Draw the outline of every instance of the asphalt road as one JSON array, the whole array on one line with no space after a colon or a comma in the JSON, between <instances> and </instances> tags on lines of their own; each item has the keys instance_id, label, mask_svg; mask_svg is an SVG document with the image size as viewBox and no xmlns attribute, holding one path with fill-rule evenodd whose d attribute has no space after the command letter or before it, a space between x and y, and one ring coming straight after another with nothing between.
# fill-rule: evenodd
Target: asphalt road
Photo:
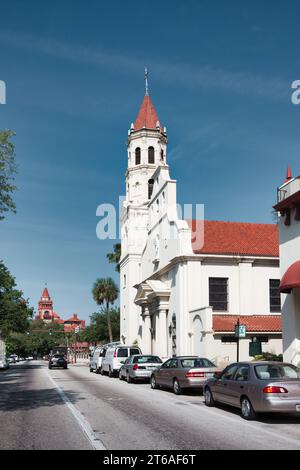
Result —
<instances>
[{"instance_id":1,"label":"asphalt road","mask_svg":"<svg viewBox=\"0 0 300 470\"><path fill-rule=\"evenodd\" d=\"M300 449L300 417L282 416L264 416L254 422L247 422L240 417L237 411L226 407L208 408L203 404L203 398L197 393L177 396L166 390L151 390L149 384L128 384L115 379L90 373L87 366L72 365L68 370L55 369L48 371L46 363L35 361L13 365L9 371L0 373L0 449L100 449L115 450L120 449L175 450L218 449Z\"/></svg>"}]
</instances>

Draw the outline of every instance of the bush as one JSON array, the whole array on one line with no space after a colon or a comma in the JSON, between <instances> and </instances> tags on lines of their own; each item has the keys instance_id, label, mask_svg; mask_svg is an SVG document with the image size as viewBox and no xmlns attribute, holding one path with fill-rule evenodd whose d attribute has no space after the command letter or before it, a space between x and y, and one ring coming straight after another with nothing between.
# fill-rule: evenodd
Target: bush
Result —
<instances>
[{"instance_id":1,"label":"bush","mask_svg":"<svg viewBox=\"0 0 300 470\"><path fill-rule=\"evenodd\" d=\"M277 355L273 353L265 352L260 355L254 357L254 360L257 361L275 361L282 362L283 360L283 355L281 354Z\"/></svg>"}]
</instances>

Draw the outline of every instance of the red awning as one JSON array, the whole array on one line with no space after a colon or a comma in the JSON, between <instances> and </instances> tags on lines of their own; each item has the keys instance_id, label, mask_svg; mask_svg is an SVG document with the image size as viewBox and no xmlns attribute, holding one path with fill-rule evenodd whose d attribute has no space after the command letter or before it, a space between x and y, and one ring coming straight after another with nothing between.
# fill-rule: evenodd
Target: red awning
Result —
<instances>
[{"instance_id":1,"label":"red awning","mask_svg":"<svg viewBox=\"0 0 300 470\"><path fill-rule=\"evenodd\" d=\"M300 260L292 264L285 273L283 277L282 278L280 285L280 290L282 293L286 293L290 294L293 288L298 287L300 287Z\"/></svg>"}]
</instances>

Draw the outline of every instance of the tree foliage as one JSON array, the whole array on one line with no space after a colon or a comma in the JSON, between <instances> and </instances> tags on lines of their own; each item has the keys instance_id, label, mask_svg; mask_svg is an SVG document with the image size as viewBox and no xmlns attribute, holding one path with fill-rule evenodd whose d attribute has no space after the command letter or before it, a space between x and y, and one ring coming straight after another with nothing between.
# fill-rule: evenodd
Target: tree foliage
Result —
<instances>
[{"instance_id":1,"label":"tree foliage","mask_svg":"<svg viewBox=\"0 0 300 470\"><path fill-rule=\"evenodd\" d=\"M114 341L113 340L112 330L110 316L110 305L112 305L118 297L119 290L118 287L112 278L100 278L95 281L92 291L92 294L95 301L99 306L105 305L105 311L107 323L109 338L110 342Z\"/></svg>"},{"instance_id":2,"label":"tree foliage","mask_svg":"<svg viewBox=\"0 0 300 470\"><path fill-rule=\"evenodd\" d=\"M108 326L106 317L106 313L105 309L101 309L101 311L93 313L90 317L90 325L86 327L84 334L84 340L94 344L99 343L104 344L111 341L109 334ZM110 309L110 317L112 333L112 341L118 341L120 337L120 311L117 307L117 309Z\"/></svg>"},{"instance_id":3,"label":"tree foliage","mask_svg":"<svg viewBox=\"0 0 300 470\"><path fill-rule=\"evenodd\" d=\"M11 139L15 134L13 131L8 130L4 131L0 131L0 220L5 219L5 213L10 212L8 211L16 212L16 207L15 203L12 198L12 193L15 191L16 187L13 183L16 172L17 172L15 160L15 147Z\"/></svg>"},{"instance_id":4,"label":"tree foliage","mask_svg":"<svg viewBox=\"0 0 300 470\"><path fill-rule=\"evenodd\" d=\"M32 317L33 309L29 307L28 302L23 297L23 292L17 289L15 279L10 273L2 261L0 261L0 337L5 338L12 332L23 332L29 327L29 319Z\"/></svg>"},{"instance_id":5,"label":"tree foliage","mask_svg":"<svg viewBox=\"0 0 300 470\"><path fill-rule=\"evenodd\" d=\"M114 251L110 253L106 253L108 254L106 255L109 262L112 263L116 264L115 270L118 272L120 272L120 267L121 249L121 244L119 243L115 244L113 246Z\"/></svg>"},{"instance_id":6,"label":"tree foliage","mask_svg":"<svg viewBox=\"0 0 300 470\"><path fill-rule=\"evenodd\" d=\"M7 352L10 354L15 353L22 356L32 355L36 357L41 357L49 353L54 347L67 344L67 338L65 334L63 325L54 322L48 323L44 323L43 320L35 320L30 323L28 330L24 333L11 333L8 337L6 343Z\"/></svg>"}]
</instances>

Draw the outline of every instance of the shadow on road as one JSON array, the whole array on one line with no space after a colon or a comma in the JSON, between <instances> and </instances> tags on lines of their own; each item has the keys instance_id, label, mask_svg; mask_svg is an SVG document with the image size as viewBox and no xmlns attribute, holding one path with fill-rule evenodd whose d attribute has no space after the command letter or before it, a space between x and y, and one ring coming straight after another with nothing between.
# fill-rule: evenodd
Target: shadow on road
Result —
<instances>
[{"instance_id":1,"label":"shadow on road","mask_svg":"<svg viewBox=\"0 0 300 470\"><path fill-rule=\"evenodd\" d=\"M5 390L1 390L0 403L0 411L10 412L20 410L31 410L43 407L50 407L64 404L64 402L56 389L52 389L35 389ZM65 393L71 403L75 403L80 400L85 398L79 398L77 393L70 391L65 392Z\"/></svg>"},{"instance_id":2,"label":"shadow on road","mask_svg":"<svg viewBox=\"0 0 300 470\"><path fill-rule=\"evenodd\" d=\"M9 370L5 371L0 374L0 412L11 412L19 410L31 410L43 407L50 407L58 405L64 405L64 401L59 394L56 388L39 388L38 382L35 388L33 388L33 377L27 374L29 369L40 369L44 366L37 364L18 364L17 366L13 365ZM79 394L70 390L64 392L71 403L75 403L85 398L79 398Z\"/></svg>"},{"instance_id":3,"label":"shadow on road","mask_svg":"<svg viewBox=\"0 0 300 470\"><path fill-rule=\"evenodd\" d=\"M254 421L255 422L260 422L266 424L300 424L300 416L295 414L289 413L284 414L276 413L259 413ZM214 408L219 409L240 417L242 419L240 410L226 405L216 404Z\"/></svg>"}]
</instances>

